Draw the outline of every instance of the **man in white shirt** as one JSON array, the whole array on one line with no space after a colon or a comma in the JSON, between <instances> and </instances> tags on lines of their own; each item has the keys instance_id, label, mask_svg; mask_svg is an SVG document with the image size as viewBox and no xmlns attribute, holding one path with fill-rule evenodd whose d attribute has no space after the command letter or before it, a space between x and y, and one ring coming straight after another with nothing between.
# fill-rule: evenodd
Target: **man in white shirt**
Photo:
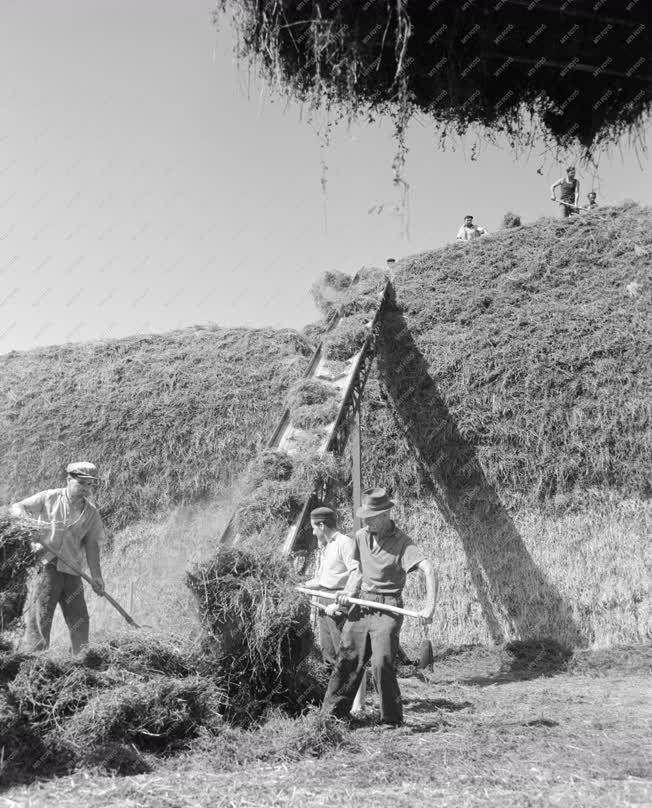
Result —
<instances>
[{"instance_id":1,"label":"man in white shirt","mask_svg":"<svg viewBox=\"0 0 652 808\"><path fill-rule=\"evenodd\" d=\"M327 507L318 507L310 513L312 531L318 542L319 548L318 568L315 577L305 582L304 586L313 589L321 589L334 593L341 593L351 573L359 571L359 562L354 559L355 543L351 537L338 531L335 512ZM320 642L323 657L331 669L335 664L340 645L341 631L346 619L346 610L337 603L325 600L320 605L318 617ZM366 693L366 677L363 677L352 708L351 713L363 712Z\"/></svg>"},{"instance_id":2,"label":"man in white shirt","mask_svg":"<svg viewBox=\"0 0 652 808\"><path fill-rule=\"evenodd\" d=\"M89 641L89 618L85 600L82 579L78 573L85 555L93 581L93 587L97 594L103 594L104 588L100 564L100 546L104 539L104 530L99 511L88 497L98 482L96 465L86 462L68 464L66 487L42 491L11 505L11 511L14 516L31 520L44 528L44 538L72 567L40 545L34 546L39 552L39 562L29 583L25 621L26 627L23 650L29 653L49 648L51 627L56 607L60 605L69 630L73 654L77 654Z\"/></svg>"},{"instance_id":3,"label":"man in white shirt","mask_svg":"<svg viewBox=\"0 0 652 808\"><path fill-rule=\"evenodd\" d=\"M464 223L457 233L456 240L464 240L466 241L475 239L485 235L489 232L483 227L473 224L473 215L468 215L464 217Z\"/></svg>"}]
</instances>

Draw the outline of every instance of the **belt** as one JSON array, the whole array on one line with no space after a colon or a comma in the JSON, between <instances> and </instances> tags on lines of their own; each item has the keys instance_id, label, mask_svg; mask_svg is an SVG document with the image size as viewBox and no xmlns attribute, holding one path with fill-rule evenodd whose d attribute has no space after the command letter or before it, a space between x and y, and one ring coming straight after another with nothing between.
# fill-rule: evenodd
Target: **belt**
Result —
<instances>
[{"instance_id":1,"label":"belt","mask_svg":"<svg viewBox=\"0 0 652 808\"><path fill-rule=\"evenodd\" d=\"M399 607L403 606L402 596L400 593L396 594L384 595L379 593L362 591L360 595L361 599L367 600L383 604L395 605Z\"/></svg>"}]
</instances>

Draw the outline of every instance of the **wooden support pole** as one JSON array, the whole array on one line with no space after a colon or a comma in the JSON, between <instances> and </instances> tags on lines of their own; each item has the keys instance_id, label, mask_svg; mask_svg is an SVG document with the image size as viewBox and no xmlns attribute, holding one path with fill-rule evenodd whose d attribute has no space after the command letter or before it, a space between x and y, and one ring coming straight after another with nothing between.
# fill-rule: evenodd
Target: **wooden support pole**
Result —
<instances>
[{"instance_id":1,"label":"wooden support pole","mask_svg":"<svg viewBox=\"0 0 652 808\"><path fill-rule=\"evenodd\" d=\"M361 504L361 423L360 419L361 401L359 401L354 416L352 432L352 471L353 495L354 531L360 530L361 525L361 520L355 515Z\"/></svg>"}]
</instances>

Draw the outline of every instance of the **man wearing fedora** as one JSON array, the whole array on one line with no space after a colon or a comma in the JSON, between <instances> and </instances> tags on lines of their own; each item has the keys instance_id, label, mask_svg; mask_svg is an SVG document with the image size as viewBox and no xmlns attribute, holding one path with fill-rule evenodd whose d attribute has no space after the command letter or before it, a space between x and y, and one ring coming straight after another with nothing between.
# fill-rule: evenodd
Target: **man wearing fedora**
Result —
<instances>
[{"instance_id":1,"label":"man wearing fedora","mask_svg":"<svg viewBox=\"0 0 652 808\"><path fill-rule=\"evenodd\" d=\"M68 566L64 561L41 545L34 546L38 553L38 563L29 582L26 611L26 627L22 650L33 652L49 648L51 627L57 604L59 604L69 630L73 654L77 654L89 641L89 620L82 580L77 571L81 568L85 554L96 594L103 594L104 588L100 564L100 545L104 539L104 529L98 509L89 498L91 490L98 485L97 467L90 462L77 462L67 465L66 487L42 491L11 505L11 511L15 516L35 520L46 532L44 539L58 554L73 566Z\"/></svg>"},{"instance_id":2,"label":"man wearing fedora","mask_svg":"<svg viewBox=\"0 0 652 808\"><path fill-rule=\"evenodd\" d=\"M354 557L361 567L351 573L342 593L336 600L343 605L350 604L349 597L357 597L383 605L403 606L402 592L408 573L419 570L424 574L426 585L426 604L420 613L423 624L432 622L437 597L438 581L432 565L407 535L394 524L389 513L394 504L383 487L364 491L363 502L356 514L365 524L356 534ZM381 723L398 727L403 721L402 703L395 668L403 616L368 607L355 606L351 609L343 627L336 665L331 675L322 710L339 718L348 715L369 658L380 701Z\"/></svg>"},{"instance_id":3,"label":"man wearing fedora","mask_svg":"<svg viewBox=\"0 0 652 808\"><path fill-rule=\"evenodd\" d=\"M354 558L355 542L351 537L338 531L336 512L324 506L312 510L310 516L312 531L318 543L319 551L319 558L316 575L304 583L305 588L320 589L332 594L342 592L350 574L359 570L359 562ZM323 600L319 605L319 615L318 619L320 643L323 658L331 669L335 666L341 638L341 631L346 619L346 608L338 604ZM363 676L351 709L354 714L363 712L366 693L366 677Z\"/></svg>"}]
</instances>

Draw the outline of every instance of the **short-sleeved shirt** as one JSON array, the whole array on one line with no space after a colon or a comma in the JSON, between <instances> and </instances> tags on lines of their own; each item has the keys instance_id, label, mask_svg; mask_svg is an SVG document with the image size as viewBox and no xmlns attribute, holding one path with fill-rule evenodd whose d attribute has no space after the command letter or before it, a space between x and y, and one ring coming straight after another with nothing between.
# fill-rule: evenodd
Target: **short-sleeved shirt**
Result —
<instances>
[{"instance_id":1,"label":"short-sleeved shirt","mask_svg":"<svg viewBox=\"0 0 652 808\"><path fill-rule=\"evenodd\" d=\"M410 538L392 523L392 531L379 542L377 535L371 533L367 526L356 532L356 547L354 556L360 563L362 578L362 592L384 595L399 595L405 584L407 573L414 569L425 557Z\"/></svg>"},{"instance_id":2,"label":"short-sleeved shirt","mask_svg":"<svg viewBox=\"0 0 652 808\"><path fill-rule=\"evenodd\" d=\"M70 517L70 502L66 488L42 491L16 503L24 509L28 516L42 523L50 525L51 530L50 535L43 538L80 569L84 559L82 549L89 538L101 543L105 537L103 524L97 507L86 498L82 512L74 521ZM56 566L58 571L70 574L77 573L58 559ZM44 551L42 562L47 563L57 558L51 553Z\"/></svg>"},{"instance_id":3,"label":"short-sleeved shirt","mask_svg":"<svg viewBox=\"0 0 652 808\"><path fill-rule=\"evenodd\" d=\"M317 577L319 587L331 590L340 590L344 588L350 573L358 568L358 562L354 559L355 541L349 536L337 531L321 553L321 561Z\"/></svg>"}]
</instances>

